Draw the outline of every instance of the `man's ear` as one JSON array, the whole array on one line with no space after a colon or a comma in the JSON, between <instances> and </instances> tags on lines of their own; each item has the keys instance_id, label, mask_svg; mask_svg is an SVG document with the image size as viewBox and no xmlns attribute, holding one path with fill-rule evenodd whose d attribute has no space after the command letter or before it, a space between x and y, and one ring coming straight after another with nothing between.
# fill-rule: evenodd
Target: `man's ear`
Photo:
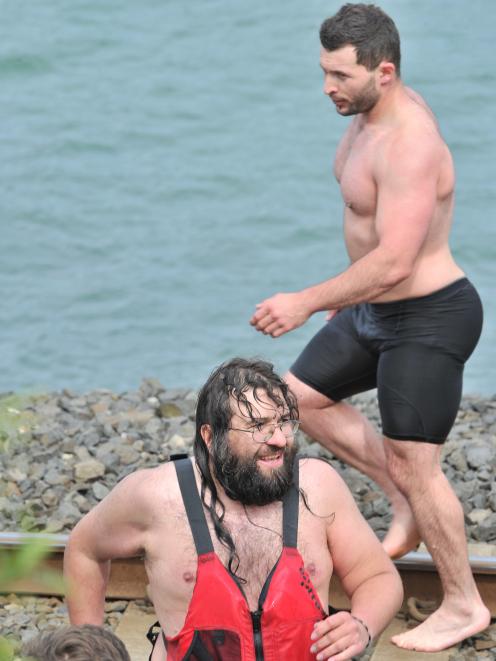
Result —
<instances>
[{"instance_id":1,"label":"man's ear","mask_svg":"<svg viewBox=\"0 0 496 661\"><path fill-rule=\"evenodd\" d=\"M202 438L206 445L208 450L210 451L212 440L212 430L209 424L203 424L200 429L200 431Z\"/></svg>"},{"instance_id":2,"label":"man's ear","mask_svg":"<svg viewBox=\"0 0 496 661\"><path fill-rule=\"evenodd\" d=\"M379 83L382 85L387 85L391 83L395 79L396 75L396 69L395 65L391 62L387 61L382 61L378 67L379 71Z\"/></svg>"}]
</instances>

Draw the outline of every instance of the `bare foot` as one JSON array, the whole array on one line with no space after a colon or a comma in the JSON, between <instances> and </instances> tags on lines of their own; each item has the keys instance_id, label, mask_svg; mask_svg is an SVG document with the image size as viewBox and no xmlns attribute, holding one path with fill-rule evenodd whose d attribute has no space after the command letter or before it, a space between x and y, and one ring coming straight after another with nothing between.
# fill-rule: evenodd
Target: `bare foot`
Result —
<instances>
[{"instance_id":1,"label":"bare foot","mask_svg":"<svg viewBox=\"0 0 496 661\"><path fill-rule=\"evenodd\" d=\"M384 549L392 559L399 558L417 547L421 540L413 515L413 514L405 498L404 501L393 505L394 516L390 527L382 543Z\"/></svg>"},{"instance_id":2,"label":"bare foot","mask_svg":"<svg viewBox=\"0 0 496 661\"><path fill-rule=\"evenodd\" d=\"M401 648L424 652L437 652L450 647L471 636L484 630L490 624L490 612L481 602L464 616L460 614L455 615L452 610L443 605L423 622L412 630L392 637L391 642Z\"/></svg>"}]
</instances>

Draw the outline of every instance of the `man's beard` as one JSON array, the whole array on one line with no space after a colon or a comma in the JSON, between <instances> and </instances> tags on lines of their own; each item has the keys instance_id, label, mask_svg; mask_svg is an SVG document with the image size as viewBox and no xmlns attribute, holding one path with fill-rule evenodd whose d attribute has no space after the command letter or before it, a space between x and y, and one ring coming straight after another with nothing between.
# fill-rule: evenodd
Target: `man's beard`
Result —
<instances>
[{"instance_id":1,"label":"man's beard","mask_svg":"<svg viewBox=\"0 0 496 661\"><path fill-rule=\"evenodd\" d=\"M257 465L257 455L251 458L244 458L233 453L226 438L215 445L212 451L212 461L215 476L222 486L228 497L245 505L253 505L262 506L282 499L290 487L293 481L293 462L298 449L295 441L284 449L283 464L280 468L274 469L267 476L261 472Z\"/></svg>"},{"instance_id":2,"label":"man's beard","mask_svg":"<svg viewBox=\"0 0 496 661\"><path fill-rule=\"evenodd\" d=\"M358 114L368 112L375 106L379 98L379 92L376 90L373 78L370 78L359 93L353 98L349 100L348 108L343 111L337 110L342 116L349 116Z\"/></svg>"}]
</instances>

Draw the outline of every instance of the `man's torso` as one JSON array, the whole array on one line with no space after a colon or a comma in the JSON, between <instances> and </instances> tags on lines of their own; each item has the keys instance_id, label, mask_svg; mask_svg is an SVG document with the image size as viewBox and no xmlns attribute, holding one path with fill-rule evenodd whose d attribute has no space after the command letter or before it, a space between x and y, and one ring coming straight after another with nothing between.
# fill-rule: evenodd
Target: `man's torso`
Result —
<instances>
[{"instance_id":1,"label":"man's torso","mask_svg":"<svg viewBox=\"0 0 496 661\"><path fill-rule=\"evenodd\" d=\"M167 464L154 470L164 473L160 482L170 485L165 493L157 493L154 502L154 527L146 533L145 563L150 584L150 591L157 615L167 636L173 636L182 628L195 583L197 568L197 557L191 532L172 464ZM280 502L261 508L248 508L248 517L243 508L236 503L232 509L226 501L227 509L224 522L229 529L239 557L239 566L236 573L247 581L243 588L250 610L256 610L259 595L269 573L277 561L282 549L282 506ZM311 514L300 499L298 547L308 573L324 607L327 601L332 564L327 542L327 530L328 518ZM208 512L206 516L215 552L226 567L229 556L228 551L217 538ZM311 506L315 503L315 513L329 515L333 512L323 512L317 497L312 497L315 487L306 478L304 469L301 473L301 486L309 495Z\"/></svg>"},{"instance_id":2,"label":"man's torso","mask_svg":"<svg viewBox=\"0 0 496 661\"><path fill-rule=\"evenodd\" d=\"M338 147L334 167L335 175L340 185L345 206L344 215L344 233L347 250L352 263L378 246L378 236L376 230L376 216L378 196L376 178L379 167L383 167L392 143L402 131L412 131L438 152L437 169L431 173L437 182L435 207L430 223L428 234L415 263L412 275L375 300L380 301L398 300L424 295L438 290L464 274L454 262L448 246L448 238L452 220L454 193L454 169L450 153L440 135L432 114L421 98L412 91L408 89L403 107L394 121L381 126L369 126L364 123L360 115L355 117L345 133ZM395 168L399 163L387 162L386 167Z\"/></svg>"}]
</instances>

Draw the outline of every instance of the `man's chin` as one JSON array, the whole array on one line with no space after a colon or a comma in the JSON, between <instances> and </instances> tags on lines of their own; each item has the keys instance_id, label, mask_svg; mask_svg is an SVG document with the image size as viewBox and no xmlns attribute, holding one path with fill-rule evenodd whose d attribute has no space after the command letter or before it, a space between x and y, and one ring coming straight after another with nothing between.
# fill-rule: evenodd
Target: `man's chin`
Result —
<instances>
[{"instance_id":1,"label":"man's chin","mask_svg":"<svg viewBox=\"0 0 496 661\"><path fill-rule=\"evenodd\" d=\"M336 104L336 111L339 115L344 117L351 116L357 114L357 113L354 108L353 108L349 106L344 106L338 107Z\"/></svg>"}]
</instances>

